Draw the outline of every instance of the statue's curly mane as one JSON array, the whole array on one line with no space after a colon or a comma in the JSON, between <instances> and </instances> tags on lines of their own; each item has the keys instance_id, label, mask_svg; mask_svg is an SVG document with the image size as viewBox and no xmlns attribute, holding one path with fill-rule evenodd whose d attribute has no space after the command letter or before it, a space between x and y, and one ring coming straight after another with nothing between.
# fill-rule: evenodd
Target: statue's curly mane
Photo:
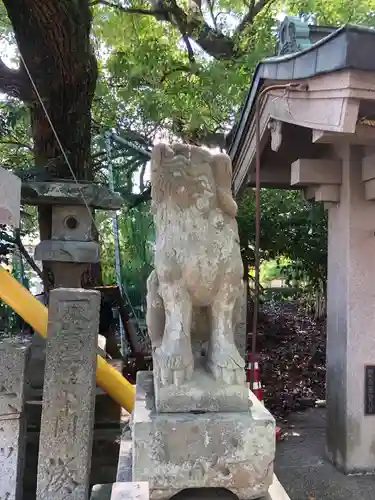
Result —
<instances>
[{"instance_id":1,"label":"statue's curly mane","mask_svg":"<svg viewBox=\"0 0 375 500\"><path fill-rule=\"evenodd\" d=\"M159 204L167 199L171 199L180 206L187 208L190 205L194 203L193 193L203 194L204 189L199 179L184 169L172 170L166 169L164 165L154 173L152 184L152 198L154 203Z\"/></svg>"},{"instance_id":2,"label":"statue's curly mane","mask_svg":"<svg viewBox=\"0 0 375 500\"><path fill-rule=\"evenodd\" d=\"M225 214L235 218L237 211L237 206L231 195L231 179L232 171L230 158L223 154L212 154L200 147L177 144L173 144L171 147L164 144L160 144L154 148L151 163L151 177L153 206L157 209L160 204L168 199L173 201L178 207L187 208L194 205L198 197L203 196L211 197L215 206L220 208Z\"/></svg>"},{"instance_id":3,"label":"statue's curly mane","mask_svg":"<svg viewBox=\"0 0 375 500\"><path fill-rule=\"evenodd\" d=\"M214 196L216 193L216 188L209 162L209 157L203 158L199 158L200 163L196 163L196 158L192 159L190 155L185 151L180 152L176 147L177 150L167 150L152 161L152 197L154 205L159 205L164 201L168 199L172 201L182 208L187 208L193 205L197 195L203 195L205 191L211 191ZM199 168L200 164L204 168ZM173 154L167 154L171 151ZM209 177L212 178L210 183Z\"/></svg>"}]
</instances>

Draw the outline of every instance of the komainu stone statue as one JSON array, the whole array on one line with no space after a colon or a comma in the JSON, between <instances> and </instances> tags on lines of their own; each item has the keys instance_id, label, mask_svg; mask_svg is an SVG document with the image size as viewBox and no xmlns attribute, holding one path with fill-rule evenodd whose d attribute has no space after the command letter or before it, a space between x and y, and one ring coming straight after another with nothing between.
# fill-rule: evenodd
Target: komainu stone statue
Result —
<instances>
[{"instance_id":1,"label":"komainu stone statue","mask_svg":"<svg viewBox=\"0 0 375 500\"><path fill-rule=\"evenodd\" d=\"M148 280L147 323L152 343L154 373L138 371L132 430L132 481L148 481L151 500L168 500L182 490L193 488L225 488L244 500L263 497L272 483L275 446L275 424L273 418L245 384L244 362L235 345L234 328L242 323L240 312L244 299L243 271L236 220L237 207L231 195L231 161L227 155L211 153L203 148L177 144L170 146L160 144L154 148L151 162L152 202L156 230L155 267Z\"/></svg>"},{"instance_id":2,"label":"komainu stone statue","mask_svg":"<svg viewBox=\"0 0 375 500\"><path fill-rule=\"evenodd\" d=\"M234 341L235 304L243 290L243 269L236 218L237 206L231 195L232 166L230 158L224 154L214 154L200 147L178 144L170 146L159 144L153 150L151 164L152 206L156 231L155 258L155 268L148 279L147 314L147 324L153 348L154 381L161 386L180 386L191 379L198 363L221 385L245 385L244 361L238 351ZM204 342L209 345L204 352Z\"/></svg>"}]
</instances>

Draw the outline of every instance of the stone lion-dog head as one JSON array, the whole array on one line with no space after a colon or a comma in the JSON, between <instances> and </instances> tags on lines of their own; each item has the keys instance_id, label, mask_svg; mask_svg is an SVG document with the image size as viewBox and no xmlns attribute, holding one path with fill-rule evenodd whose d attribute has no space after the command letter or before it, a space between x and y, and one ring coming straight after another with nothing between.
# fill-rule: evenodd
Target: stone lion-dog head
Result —
<instances>
[{"instance_id":1,"label":"stone lion-dog head","mask_svg":"<svg viewBox=\"0 0 375 500\"><path fill-rule=\"evenodd\" d=\"M164 203L169 202L183 209L194 206L201 211L212 208L220 208L223 213L232 218L237 216L237 205L232 196L231 190L232 168L231 161L228 155L220 153L216 155L201 147L175 143L170 146L161 143L155 146L152 153L151 164L152 206L154 211Z\"/></svg>"}]
</instances>

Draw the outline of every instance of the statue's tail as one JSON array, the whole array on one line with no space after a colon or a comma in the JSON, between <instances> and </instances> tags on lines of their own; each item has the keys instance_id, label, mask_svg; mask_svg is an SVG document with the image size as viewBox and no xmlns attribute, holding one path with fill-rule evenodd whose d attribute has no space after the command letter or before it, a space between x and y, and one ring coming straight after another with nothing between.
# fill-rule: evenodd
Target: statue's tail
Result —
<instances>
[{"instance_id":1,"label":"statue's tail","mask_svg":"<svg viewBox=\"0 0 375 500\"><path fill-rule=\"evenodd\" d=\"M147 312L146 319L148 330L148 332L153 348L157 348L160 347L163 338L165 323L165 315L164 304L162 299L158 292L159 283L157 274L155 270L153 270L150 275L147 281Z\"/></svg>"}]
</instances>

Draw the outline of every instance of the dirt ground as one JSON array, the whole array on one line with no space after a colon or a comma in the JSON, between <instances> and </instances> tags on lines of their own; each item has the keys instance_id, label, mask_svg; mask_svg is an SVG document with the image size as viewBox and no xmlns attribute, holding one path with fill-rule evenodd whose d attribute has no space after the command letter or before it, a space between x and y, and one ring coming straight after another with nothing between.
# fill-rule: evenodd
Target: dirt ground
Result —
<instances>
[{"instance_id":1,"label":"dirt ground","mask_svg":"<svg viewBox=\"0 0 375 500\"><path fill-rule=\"evenodd\" d=\"M257 341L264 393L265 405L276 418L285 418L289 413L315 406L317 400L325 400L325 359L326 345L325 320L315 321L305 313L298 302L269 302L262 306L260 313Z\"/></svg>"}]
</instances>

